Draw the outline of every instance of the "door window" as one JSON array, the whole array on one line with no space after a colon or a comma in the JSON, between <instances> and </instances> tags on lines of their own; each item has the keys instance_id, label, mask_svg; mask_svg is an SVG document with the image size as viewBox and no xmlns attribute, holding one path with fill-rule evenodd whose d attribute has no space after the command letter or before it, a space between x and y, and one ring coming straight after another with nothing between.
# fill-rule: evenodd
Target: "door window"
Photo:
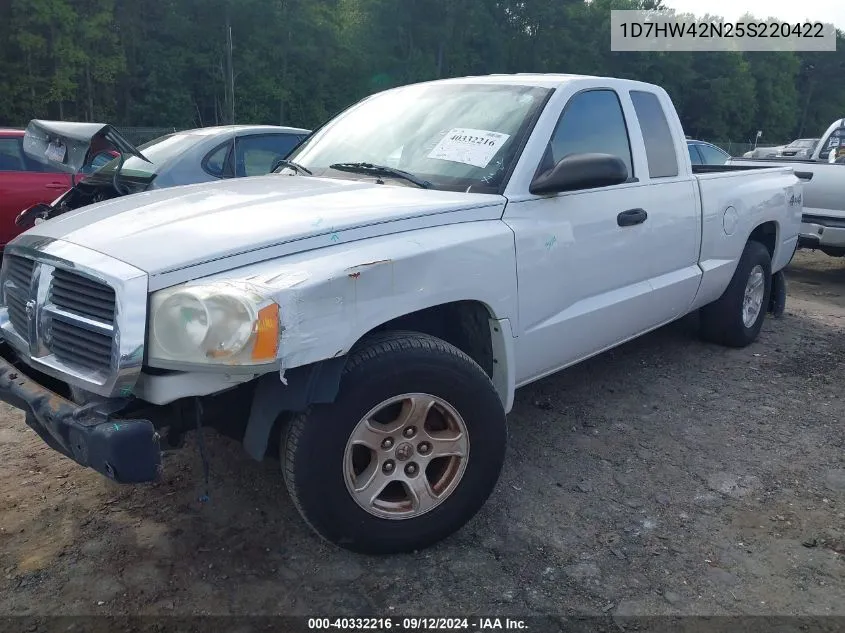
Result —
<instances>
[{"instance_id":1,"label":"door window","mask_svg":"<svg viewBox=\"0 0 845 633\"><path fill-rule=\"evenodd\" d=\"M0 138L0 172L5 171L17 171L43 173L60 173L63 171L52 165L40 162L27 155L23 150L23 143L21 137L8 137L4 138Z\"/></svg>"},{"instance_id":2,"label":"door window","mask_svg":"<svg viewBox=\"0 0 845 633\"><path fill-rule=\"evenodd\" d=\"M624 162L628 170L629 177L633 176L632 158L629 137L624 114L618 97L615 91L607 89L585 91L573 96L562 113L547 149L543 167L548 170L567 155L582 153L602 153L616 156Z\"/></svg>"},{"instance_id":3,"label":"door window","mask_svg":"<svg viewBox=\"0 0 845 633\"><path fill-rule=\"evenodd\" d=\"M22 149L22 144L19 138L0 138L0 171L27 171L26 163Z\"/></svg>"},{"instance_id":4,"label":"door window","mask_svg":"<svg viewBox=\"0 0 845 633\"><path fill-rule=\"evenodd\" d=\"M214 150L207 156L203 162L203 168L210 174L219 178L232 177L231 161L229 159L232 144L230 140L223 144Z\"/></svg>"},{"instance_id":5,"label":"door window","mask_svg":"<svg viewBox=\"0 0 845 633\"><path fill-rule=\"evenodd\" d=\"M286 158L300 140L297 135L289 134L274 134L270 135L257 135L238 138L236 145L236 173L238 177L269 174L273 165L278 159Z\"/></svg>"}]
</instances>

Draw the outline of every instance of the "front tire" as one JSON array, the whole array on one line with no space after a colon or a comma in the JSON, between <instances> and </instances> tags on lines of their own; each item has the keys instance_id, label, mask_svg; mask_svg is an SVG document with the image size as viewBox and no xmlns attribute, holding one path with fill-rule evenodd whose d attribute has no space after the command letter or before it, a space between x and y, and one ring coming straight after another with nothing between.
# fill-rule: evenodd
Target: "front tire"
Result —
<instances>
[{"instance_id":1,"label":"front tire","mask_svg":"<svg viewBox=\"0 0 845 633\"><path fill-rule=\"evenodd\" d=\"M772 279L771 268L771 259L768 251L760 242L748 241L738 263L736 271L723 295L716 301L703 307L700 312L701 334L705 340L731 347L740 348L748 346L758 338L769 305Z\"/></svg>"},{"instance_id":2,"label":"front tire","mask_svg":"<svg viewBox=\"0 0 845 633\"><path fill-rule=\"evenodd\" d=\"M290 422L282 456L285 480L294 503L309 526L326 540L352 551L371 554L389 554L424 549L458 530L477 513L494 489L504 462L507 432L504 408L488 376L471 358L453 346L435 337L411 332L388 332L369 337L353 349L345 366L337 399L332 404L316 405Z\"/></svg>"}]
</instances>

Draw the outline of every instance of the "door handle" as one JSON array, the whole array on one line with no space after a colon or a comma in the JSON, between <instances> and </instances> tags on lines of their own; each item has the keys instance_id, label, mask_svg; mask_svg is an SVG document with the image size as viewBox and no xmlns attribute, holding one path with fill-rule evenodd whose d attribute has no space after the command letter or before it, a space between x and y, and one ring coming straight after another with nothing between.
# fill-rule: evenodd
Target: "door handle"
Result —
<instances>
[{"instance_id":1,"label":"door handle","mask_svg":"<svg viewBox=\"0 0 845 633\"><path fill-rule=\"evenodd\" d=\"M69 188L67 184L65 183L48 183L45 188L52 189L62 189Z\"/></svg>"},{"instance_id":2,"label":"door handle","mask_svg":"<svg viewBox=\"0 0 845 633\"><path fill-rule=\"evenodd\" d=\"M647 212L640 208L623 211L617 215L617 223L620 227L637 225L646 221L647 217Z\"/></svg>"}]
</instances>

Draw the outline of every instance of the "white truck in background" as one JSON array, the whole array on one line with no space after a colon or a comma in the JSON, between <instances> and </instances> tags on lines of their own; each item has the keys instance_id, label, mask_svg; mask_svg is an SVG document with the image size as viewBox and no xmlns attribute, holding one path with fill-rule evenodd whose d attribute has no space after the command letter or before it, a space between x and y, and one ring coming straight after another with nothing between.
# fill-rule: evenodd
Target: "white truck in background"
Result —
<instances>
[{"instance_id":1,"label":"white truck in background","mask_svg":"<svg viewBox=\"0 0 845 633\"><path fill-rule=\"evenodd\" d=\"M792 166L797 173L813 175L804 184L803 217L798 248L818 249L828 255L838 257L845 256L845 153L845 118L834 121L829 127L811 155L805 159L787 159L781 158L749 160L742 158L732 158L727 164L770 167L777 165Z\"/></svg>"},{"instance_id":2,"label":"white truck in background","mask_svg":"<svg viewBox=\"0 0 845 633\"><path fill-rule=\"evenodd\" d=\"M205 424L240 440L257 461L276 450L291 497L307 523L325 540L368 554L402 552L427 547L457 530L479 510L493 491L504 463L509 413L516 389L698 310L705 339L736 348L755 342L769 308L772 280L795 253L801 217L802 183L791 168L691 167L682 125L666 92L655 85L620 79L571 75L520 74L451 79L396 88L369 96L313 133L272 175L143 192L87 206L38 224L8 244L0 278L0 398L26 411L26 421L54 449L120 483L153 481L167 465L161 449L177 445L181 435ZM280 447L270 440L281 431Z\"/></svg>"}]
</instances>

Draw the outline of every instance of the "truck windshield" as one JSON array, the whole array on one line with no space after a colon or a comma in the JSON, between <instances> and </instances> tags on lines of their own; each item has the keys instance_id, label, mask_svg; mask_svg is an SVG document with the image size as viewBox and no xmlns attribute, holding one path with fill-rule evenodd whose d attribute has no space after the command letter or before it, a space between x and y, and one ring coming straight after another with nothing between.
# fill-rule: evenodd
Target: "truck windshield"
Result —
<instances>
[{"instance_id":1,"label":"truck windshield","mask_svg":"<svg viewBox=\"0 0 845 633\"><path fill-rule=\"evenodd\" d=\"M364 163L398 169L430 182L433 188L477 192L495 192L502 183L516 159L519 148L551 90L533 86L486 84L446 84L412 85L386 91L370 97L342 113L303 143L288 158L319 176L343 178L374 177L366 174L359 176L330 167L344 163ZM406 180L388 178L391 184L411 186Z\"/></svg>"}]
</instances>

